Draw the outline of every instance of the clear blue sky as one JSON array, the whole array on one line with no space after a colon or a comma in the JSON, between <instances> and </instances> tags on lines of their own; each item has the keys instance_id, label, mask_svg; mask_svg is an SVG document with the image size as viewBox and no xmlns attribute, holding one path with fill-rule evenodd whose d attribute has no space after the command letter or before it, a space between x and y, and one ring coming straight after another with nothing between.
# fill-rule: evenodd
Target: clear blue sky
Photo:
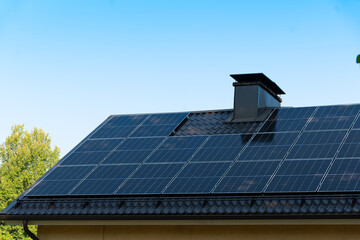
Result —
<instances>
[{"instance_id":1,"label":"clear blue sky","mask_svg":"<svg viewBox=\"0 0 360 240\"><path fill-rule=\"evenodd\" d=\"M360 68L355 62L356 55L360 53L360 0L336 1L299 1L177 0L165 1L151 0L72 1L58 0L44 1L0 0L0 142L4 141L12 125L23 123L28 130L36 126L50 133L54 143L60 147L64 155L110 114L218 109L231 108L233 95L231 73L263 72L280 86L288 94L283 97L285 106L300 106L360 103Z\"/></svg>"}]
</instances>

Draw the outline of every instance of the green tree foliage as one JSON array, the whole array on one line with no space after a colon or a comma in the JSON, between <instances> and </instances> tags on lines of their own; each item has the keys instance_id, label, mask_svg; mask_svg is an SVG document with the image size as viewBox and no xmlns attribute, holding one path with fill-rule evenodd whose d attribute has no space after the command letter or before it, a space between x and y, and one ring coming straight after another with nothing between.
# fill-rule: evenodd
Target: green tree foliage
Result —
<instances>
[{"instance_id":1,"label":"green tree foliage","mask_svg":"<svg viewBox=\"0 0 360 240\"><path fill-rule=\"evenodd\" d=\"M2 210L28 188L59 160L60 151L58 147L51 149L51 139L47 133L40 129L36 128L29 132L24 129L24 125L16 125L12 127L12 133L0 147L0 210ZM6 225L2 222L0 222L0 239L29 239L21 226L10 226ZM36 226L30 226L30 230L36 232Z\"/></svg>"}]
</instances>

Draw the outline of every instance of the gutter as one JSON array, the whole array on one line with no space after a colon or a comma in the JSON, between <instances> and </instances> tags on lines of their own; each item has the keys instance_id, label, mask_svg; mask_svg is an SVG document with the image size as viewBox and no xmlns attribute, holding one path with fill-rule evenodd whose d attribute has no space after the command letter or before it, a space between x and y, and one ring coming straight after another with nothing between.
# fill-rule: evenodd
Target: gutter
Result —
<instances>
[{"instance_id":1,"label":"gutter","mask_svg":"<svg viewBox=\"0 0 360 240\"><path fill-rule=\"evenodd\" d=\"M34 240L39 240L39 238L37 238L37 236L29 230L28 225L28 220L23 220L23 226L24 230L27 234L28 236Z\"/></svg>"}]
</instances>

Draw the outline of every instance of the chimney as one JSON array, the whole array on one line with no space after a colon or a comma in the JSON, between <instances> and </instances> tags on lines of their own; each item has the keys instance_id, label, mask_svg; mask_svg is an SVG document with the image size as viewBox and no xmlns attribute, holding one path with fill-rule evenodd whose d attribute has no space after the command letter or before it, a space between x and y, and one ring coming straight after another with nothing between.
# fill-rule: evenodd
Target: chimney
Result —
<instances>
[{"instance_id":1,"label":"chimney","mask_svg":"<svg viewBox=\"0 0 360 240\"><path fill-rule=\"evenodd\" d=\"M231 122L247 122L260 121L264 121L273 108L281 107L280 106L282 99L277 95L285 94L277 85L262 73L256 73L252 74L235 74L229 75L237 81L233 83L234 89L234 110L233 115L226 121Z\"/></svg>"}]
</instances>

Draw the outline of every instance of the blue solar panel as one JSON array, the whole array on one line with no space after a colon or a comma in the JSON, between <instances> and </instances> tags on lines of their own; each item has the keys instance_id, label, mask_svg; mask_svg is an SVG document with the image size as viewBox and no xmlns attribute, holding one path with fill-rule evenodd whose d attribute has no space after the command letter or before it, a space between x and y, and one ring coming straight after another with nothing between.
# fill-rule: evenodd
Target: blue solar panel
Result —
<instances>
[{"instance_id":1,"label":"blue solar panel","mask_svg":"<svg viewBox=\"0 0 360 240\"><path fill-rule=\"evenodd\" d=\"M76 165L97 164L101 162L108 155L119 145L125 140L121 139L108 139L106 140L89 140L85 141L82 145L71 154L67 156L61 161L60 165L64 166L65 165Z\"/></svg>"},{"instance_id":2,"label":"blue solar panel","mask_svg":"<svg viewBox=\"0 0 360 240\"><path fill-rule=\"evenodd\" d=\"M342 106L333 106L319 107L319 108L307 127L306 129L307 131L312 130L320 130L343 129L348 129L353 121L355 117L360 109L358 105L344 105Z\"/></svg>"},{"instance_id":3,"label":"blue solar panel","mask_svg":"<svg viewBox=\"0 0 360 240\"><path fill-rule=\"evenodd\" d=\"M259 134L254 137L246 149L242 153L235 163L230 169L220 182L214 191L216 193L226 193L235 192L239 193L252 192L261 192L272 175L275 171L297 137L299 133L294 133L290 132L288 133L283 133Z\"/></svg>"},{"instance_id":4,"label":"blue solar panel","mask_svg":"<svg viewBox=\"0 0 360 240\"><path fill-rule=\"evenodd\" d=\"M219 161L223 162L228 161L232 162L239 154L243 148L249 140L251 135L245 135L237 134L235 135L219 135L211 136L205 144L199 151L192 159L191 162L210 162Z\"/></svg>"},{"instance_id":5,"label":"blue solar panel","mask_svg":"<svg viewBox=\"0 0 360 240\"><path fill-rule=\"evenodd\" d=\"M187 117L188 113L170 113L168 114L156 114L150 115L148 119L139 127L137 129L131 136L132 137L136 137L159 136L166 136L170 135L181 122Z\"/></svg>"},{"instance_id":6,"label":"blue solar panel","mask_svg":"<svg viewBox=\"0 0 360 240\"><path fill-rule=\"evenodd\" d=\"M80 180L63 180L59 181L57 180L53 180L51 181L42 181L37 184L31 191L26 194L28 196L50 196L65 195L70 192L73 188L79 181Z\"/></svg>"},{"instance_id":7,"label":"blue solar panel","mask_svg":"<svg viewBox=\"0 0 360 240\"><path fill-rule=\"evenodd\" d=\"M215 185L219 178L223 175L230 164L229 162L216 162L192 163L190 162L181 172L169 186L164 193L169 194L177 194L206 193L210 193L211 190Z\"/></svg>"},{"instance_id":8,"label":"blue solar panel","mask_svg":"<svg viewBox=\"0 0 360 240\"><path fill-rule=\"evenodd\" d=\"M337 158L332 166L323 183L320 189L321 192L325 192L328 191L332 192L343 191L360 191L360 158L348 159L350 158Z\"/></svg>"},{"instance_id":9,"label":"blue solar panel","mask_svg":"<svg viewBox=\"0 0 360 240\"><path fill-rule=\"evenodd\" d=\"M236 162L231 168L224 179L220 183L217 187L214 192L217 193L250 193L261 192L279 164L280 160L278 161L252 161Z\"/></svg>"},{"instance_id":10,"label":"blue solar panel","mask_svg":"<svg viewBox=\"0 0 360 240\"><path fill-rule=\"evenodd\" d=\"M149 116L147 115L125 115L123 116L113 116L99 129L94 133L92 134L90 138L122 138L126 137L141 123Z\"/></svg>"},{"instance_id":11,"label":"blue solar panel","mask_svg":"<svg viewBox=\"0 0 360 240\"><path fill-rule=\"evenodd\" d=\"M320 191L332 191L336 192L341 191L359 191L360 189L360 152L360 130L355 129L350 132L334 162L329 171L324 181L321 186Z\"/></svg>"},{"instance_id":12,"label":"blue solar panel","mask_svg":"<svg viewBox=\"0 0 360 240\"><path fill-rule=\"evenodd\" d=\"M138 165L109 165L105 166L103 165L96 168L70 195L90 195L95 194L102 195L113 194L116 190L127 177L136 169Z\"/></svg>"},{"instance_id":13,"label":"blue solar panel","mask_svg":"<svg viewBox=\"0 0 360 240\"><path fill-rule=\"evenodd\" d=\"M269 119L263 126L260 130L260 132L286 132L290 131L299 132L306 124L309 118L316 109L312 107L307 108L292 108L276 109L270 117Z\"/></svg>"},{"instance_id":14,"label":"blue solar panel","mask_svg":"<svg viewBox=\"0 0 360 240\"><path fill-rule=\"evenodd\" d=\"M81 152L90 151L94 152L99 151L110 151L115 149L119 144L123 142L123 139L109 139L107 140L88 140L81 145L76 151Z\"/></svg>"},{"instance_id":15,"label":"blue solar panel","mask_svg":"<svg viewBox=\"0 0 360 240\"><path fill-rule=\"evenodd\" d=\"M360 109L360 105L336 105L332 106L323 106L319 107L319 108L314 116L315 117L321 117L328 118L346 116L356 116Z\"/></svg>"},{"instance_id":16,"label":"blue solar panel","mask_svg":"<svg viewBox=\"0 0 360 240\"><path fill-rule=\"evenodd\" d=\"M160 194L165 187L180 169L182 168L183 164L177 164L171 163L173 164L145 164L140 167L135 173L115 194Z\"/></svg>"},{"instance_id":17,"label":"blue solar panel","mask_svg":"<svg viewBox=\"0 0 360 240\"><path fill-rule=\"evenodd\" d=\"M131 163L140 163L144 161L149 155L164 139L163 137L155 137L151 138L128 138L114 151L104 160L103 164L110 164Z\"/></svg>"},{"instance_id":18,"label":"blue solar panel","mask_svg":"<svg viewBox=\"0 0 360 240\"><path fill-rule=\"evenodd\" d=\"M95 165L101 162L110 152L111 151L90 151L84 152L76 151L64 159L61 163L62 166L67 165L88 165L92 164Z\"/></svg>"},{"instance_id":19,"label":"blue solar panel","mask_svg":"<svg viewBox=\"0 0 360 240\"><path fill-rule=\"evenodd\" d=\"M75 187L78 182L88 174L89 174L94 167L92 166L67 166L63 167L57 167L51 172L38 184L26 195L33 196L41 195L45 194L50 196L53 195L65 195L74 187Z\"/></svg>"},{"instance_id":20,"label":"blue solar panel","mask_svg":"<svg viewBox=\"0 0 360 240\"><path fill-rule=\"evenodd\" d=\"M187 137L172 137L167 139L150 157L147 161L147 163L161 163L168 162L181 163L179 162L186 163L189 159L206 139L206 136L189 136Z\"/></svg>"},{"instance_id":21,"label":"blue solar panel","mask_svg":"<svg viewBox=\"0 0 360 240\"><path fill-rule=\"evenodd\" d=\"M332 158L336 152L339 147L341 142L346 134L345 130L341 131L337 131L317 132L304 132L299 139L299 140L288 155L287 159L311 159Z\"/></svg>"},{"instance_id":22,"label":"blue solar panel","mask_svg":"<svg viewBox=\"0 0 360 240\"><path fill-rule=\"evenodd\" d=\"M300 137L289 153L285 160L270 183L265 192L315 192L322 179L346 134L347 130L340 130L338 131L305 131Z\"/></svg>"},{"instance_id":23,"label":"blue solar panel","mask_svg":"<svg viewBox=\"0 0 360 240\"><path fill-rule=\"evenodd\" d=\"M338 155L339 158L355 158L360 157L360 130L352 130L348 136L348 137L342 147Z\"/></svg>"}]
</instances>

